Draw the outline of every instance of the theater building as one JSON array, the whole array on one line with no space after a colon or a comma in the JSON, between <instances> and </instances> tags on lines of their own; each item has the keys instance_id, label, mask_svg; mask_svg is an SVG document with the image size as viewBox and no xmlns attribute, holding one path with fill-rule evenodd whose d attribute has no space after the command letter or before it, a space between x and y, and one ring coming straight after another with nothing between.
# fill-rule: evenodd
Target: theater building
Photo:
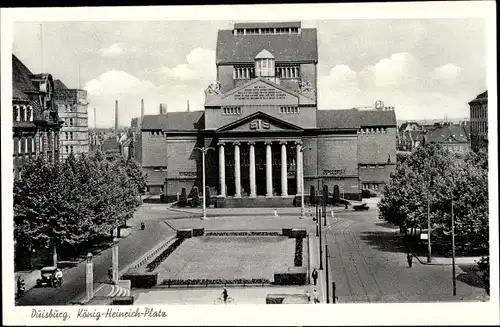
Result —
<instances>
[{"instance_id":1,"label":"theater building","mask_svg":"<svg viewBox=\"0 0 500 327\"><path fill-rule=\"evenodd\" d=\"M219 30L216 53L217 82L206 88L204 110L187 112L167 112L163 109L159 115L147 115L143 117L138 145L140 150L139 160L148 177L149 193L162 192L171 198L184 187L188 193L195 186L201 189L202 176L201 147L212 148L206 155L206 183L218 206L266 206L291 205L294 199L303 189L309 195L310 185L327 184L330 190L337 184L346 198L360 198L362 188L380 189L395 168L397 127L394 110L318 110L317 105L317 70L318 58L317 31L313 28L302 28L300 22L261 23L235 24L233 30Z\"/></svg>"}]
</instances>

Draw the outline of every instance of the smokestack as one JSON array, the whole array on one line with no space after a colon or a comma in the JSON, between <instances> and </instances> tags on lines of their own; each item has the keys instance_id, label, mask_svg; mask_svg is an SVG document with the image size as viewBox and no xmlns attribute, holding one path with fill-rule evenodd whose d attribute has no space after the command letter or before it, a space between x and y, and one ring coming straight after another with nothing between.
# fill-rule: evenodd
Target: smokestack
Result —
<instances>
[{"instance_id":1,"label":"smokestack","mask_svg":"<svg viewBox=\"0 0 500 327\"><path fill-rule=\"evenodd\" d=\"M141 122L142 122L144 115L144 99L141 99Z\"/></svg>"},{"instance_id":2,"label":"smokestack","mask_svg":"<svg viewBox=\"0 0 500 327\"><path fill-rule=\"evenodd\" d=\"M119 129L118 116L119 118L118 109L118 100L115 100L115 133L116 137L118 137Z\"/></svg>"},{"instance_id":3,"label":"smokestack","mask_svg":"<svg viewBox=\"0 0 500 327\"><path fill-rule=\"evenodd\" d=\"M189 100L187 100L187 112L190 112Z\"/></svg>"}]
</instances>

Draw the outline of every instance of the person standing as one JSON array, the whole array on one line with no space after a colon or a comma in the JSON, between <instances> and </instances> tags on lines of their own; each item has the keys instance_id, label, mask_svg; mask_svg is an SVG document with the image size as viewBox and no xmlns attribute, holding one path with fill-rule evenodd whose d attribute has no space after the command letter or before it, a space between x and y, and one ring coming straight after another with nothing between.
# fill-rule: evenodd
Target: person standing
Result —
<instances>
[{"instance_id":1,"label":"person standing","mask_svg":"<svg viewBox=\"0 0 500 327\"><path fill-rule=\"evenodd\" d=\"M318 273L316 269L317 268L314 268L312 273L313 283L314 281L314 286L316 286L317 285Z\"/></svg>"},{"instance_id":2,"label":"person standing","mask_svg":"<svg viewBox=\"0 0 500 327\"><path fill-rule=\"evenodd\" d=\"M320 303L319 297L318 293L316 289L314 289L313 294L314 302L315 304Z\"/></svg>"},{"instance_id":3,"label":"person standing","mask_svg":"<svg viewBox=\"0 0 500 327\"><path fill-rule=\"evenodd\" d=\"M412 263L413 257L411 253L408 253L407 255L407 259L409 267L410 268L412 267Z\"/></svg>"}]
</instances>

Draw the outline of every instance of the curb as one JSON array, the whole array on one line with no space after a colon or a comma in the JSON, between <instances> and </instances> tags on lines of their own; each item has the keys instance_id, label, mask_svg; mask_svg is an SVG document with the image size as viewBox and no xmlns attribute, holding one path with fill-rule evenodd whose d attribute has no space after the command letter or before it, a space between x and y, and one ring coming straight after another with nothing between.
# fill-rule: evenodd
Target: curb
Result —
<instances>
[{"instance_id":1,"label":"curb","mask_svg":"<svg viewBox=\"0 0 500 327\"><path fill-rule=\"evenodd\" d=\"M119 271L118 274L119 278L129 270L134 267L138 265L143 261L148 260L151 256L155 254L165 245L169 244L172 240L176 238L176 235L173 235L166 239L168 240L163 240L151 249L142 255L137 259ZM76 301L70 301L70 303L76 304L80 304L82 305L88 302L85 296L81 297ZM94 294L100 291L104 286L110 284L101 282L98 286L94 288Z\"/></svg>"}]
</instances>

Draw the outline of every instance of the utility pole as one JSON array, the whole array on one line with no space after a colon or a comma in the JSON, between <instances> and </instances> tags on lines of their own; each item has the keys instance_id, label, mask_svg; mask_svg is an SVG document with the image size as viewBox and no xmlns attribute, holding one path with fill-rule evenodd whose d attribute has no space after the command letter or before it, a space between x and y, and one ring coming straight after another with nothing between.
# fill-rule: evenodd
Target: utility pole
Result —
<instances>
[{"instance_id":1,"label":"utility pole","mask_svg":"<svg viewBox=\"0 0 500 327\"><path fill-rule=\"evenodd\" d=\"M455 253L455 233L454 228L455 230L454 215L454 208L453 189L451 192L451 214L452 244L452 264L453 284L453 296L456 296L456 282Z\"/></svg>"},{"instance_id":2,"label":"utility pole","mask_svg":"<svg viewBox=\"0 0 500 327\"><path fill-rule=\"evenodd\" d=\"M329 304L329 277L328 258L328 246L329 245L325 244L325 268L326 286L326 303Z\"/></svg>"}]
</instances>

